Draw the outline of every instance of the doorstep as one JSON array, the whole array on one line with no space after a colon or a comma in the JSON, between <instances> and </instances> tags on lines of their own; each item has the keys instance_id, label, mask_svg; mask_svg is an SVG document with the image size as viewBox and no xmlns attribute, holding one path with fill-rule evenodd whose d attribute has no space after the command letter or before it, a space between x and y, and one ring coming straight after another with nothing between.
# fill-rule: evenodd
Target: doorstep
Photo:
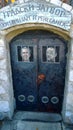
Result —
<instances>
[{"instance_id":1,"label":"doorstep","mask_svg":"<svg viewBox=\"0 0 73 130\"><path fill-rule=\"evenodd\" d=\"M4 122L2 127L1 130L62 130L61 127L62 129L61 124L62 123L56 123L42 122L38 122L34 121L36 122L30 121L23 121L19 120L16 120L12 121L6 121Z\"/></svg>"},{"instance_id":2,"label":"doorstep","mask_svg":"<svg viewBox=\"0 0 73 130\"><path fill-rule=\"evenodd\" d=\"M52 114L42 113L26 112L22 112L18 111L20 112L16 112L14 115L12 120L6 121L8 120L3 121L2 126L0 130L73 130L73 126L64 125L62 121L62 118L58 115L54 114L54 116L52 112ZM56 119L55 117L56 115ZM53 119L54 117L54 121Z\"/></svg>"},{"instance_id":3,"label":"doorstep","mask_svg":"<svg viewBox=\"0 0 73 130\"><path fill-rule=\"evenodd\" d=\"M62 121L62 116L61 115L57 113L53 113L41 112L35 112L23 111L19 111L15 113L13 119L16 120L30 121L34 121L47 122L58 122Z\"/></svg>"}]
</instances>

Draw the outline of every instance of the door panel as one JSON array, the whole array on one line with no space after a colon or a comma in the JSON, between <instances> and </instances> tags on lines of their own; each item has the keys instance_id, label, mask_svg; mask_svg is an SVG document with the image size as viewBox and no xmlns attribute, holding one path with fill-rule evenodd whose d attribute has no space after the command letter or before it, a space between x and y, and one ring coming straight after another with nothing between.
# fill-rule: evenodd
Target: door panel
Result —
<instances>
[{"instance_id":1,"label":"door panel","mask_svg":"<svg viewBox=\"0 0 73 130\"><path fill-rule=\"evenodd\" d=\"M38 57L35 57L37 48L37 46L32 44L29 45L29 40L18 40L14 41L11 45L11 55L12 63L13 77L14 91L17 105L17 109L26 110L31 110L29 111L37 109L37 88L36 84L37 70L37 62L36 58ZM30 56L31 60L29 61L23 61L21 57L21 49L23 48L29 48L31 52L31 58ZM34 54L35 51L35 56Z\"/></svg>"},{"instance_id":2,"label":"door panel","mask_svg":"<svg viewBox=\"0 0 73 130\"><path fill-rule=\"evenodd\" d=\"M39 31L39 33L35 33L38 31L32 31L30 34L28 30L28 33L26 33L22 34L11 41L10 46L11 61L12 69L13 82L15 99L16 99L16 103L17 109L21 110L32 111L54 112L61 112L62 106L63 97L65 80L65 73L66 59L67 47L65 41L61 38L54 34L42 31ZM27 49L29 54L30 55L26 54L26 56L24 51L25 49L27 54Z\"/></svg>"},{"instance_id":3,"label":"door panel","mask_svg":"<svg viewBox=\"0 0 73 130\"><path fill-rule=\"evenodd\" d=\"M42 81L39 85L39 110L41 111L43 108L43 111L54 112L59 112L61 111L63 96L64 87L65 79L65 67L66 63L65 50L66 49L64 44L59 40L58 41L55 37L54 41L53 39L43 39L43 40L41 39L39 43L39 52L41 52L41 55L38 56L40 57L39 64L39 75L44 74L45 76L45 80ZM43 98L44 100L44 101L42 100Z\"/></svg>"}]
</instances>

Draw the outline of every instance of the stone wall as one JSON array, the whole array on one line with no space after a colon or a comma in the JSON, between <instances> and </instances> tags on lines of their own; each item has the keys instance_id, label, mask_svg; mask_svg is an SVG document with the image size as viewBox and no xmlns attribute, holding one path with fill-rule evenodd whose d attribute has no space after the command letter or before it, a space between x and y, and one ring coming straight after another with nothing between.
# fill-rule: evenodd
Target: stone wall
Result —
<instances>
[{"instance_id":1,"label":"stone wall","mask_svg":"<svg viewBox=\"0 0 73 130\"><path fill-rule=\"evenodd\" d=\"M72 38L69 44L68 42L69 46L68 44L69 47L68 48L67 60L66 75L66 79L65 77L66 80L64 94L63 110L62 112L63 118L66 123L73 124L73 40Z\"/></svg>"},{"instance_id":2,"label":"stone wall","mask_svg":"<svg viewBox=\"0 0 73 130\"><path fill-rule=\"evenodd\" d=\"M8 35L10 36L9 39L13 34L13 38L15 34L16 36L15 30L20 27L20 24L18 28L18 26L12 28L15 31L11 34L11 31L9 32L10 27L9 29L8 27L8 33L7 31L7 30L4 30L3 33L6 33L5 37L4 35L0 36L0 119L7 118L11 119L10 118L12 117L14 109L14 97L13 92L12 79L11 68L9 52L8 43L9 41L7 43L5 39L7 34L7 33L11 35ZM71 124L73 124L73 36L72 36L73 34L73 27L71 27L70 33L72 33L71 35L69 35L71 34L67 35L71 37L71 40L69 44L68 42L68 49L67 60L66 75L65 90L64 95L64 99L62 113L64 122ZM62 5L61 1L55 0L57 1L51 0L46 0L47 2L51 1L49 2L58 6L60 6L65 9L71 12L73 16L73 7L71 7L71 6L64 3ZM49 30L50 26L48 25L42 25L44 26L40 26L44 29L45 27ZM60 32L57 27L57 30L60 34ZM27 30L29 30L29 29L26 25ZM30 27L32 27L32 24L30 24ZM37 23L36 26L37 28ZM23 24L22 26L24 26Z\"/></svg>"},{"instance_id":3,"label":"stone wall","mask_svg":"<svg viewBox=\"0 0 73 130\"><path fill-rule=\"evenodd\" d=\"M13 94L12 83L11 78L12 80L11 76L10 71L10 65L8 56L8 52L9 52L7 47L6 49L6 44L4 39L0 38L0 119L7 118L11 118L11 117L13 113Z\"/></svg>"}]
</instances>

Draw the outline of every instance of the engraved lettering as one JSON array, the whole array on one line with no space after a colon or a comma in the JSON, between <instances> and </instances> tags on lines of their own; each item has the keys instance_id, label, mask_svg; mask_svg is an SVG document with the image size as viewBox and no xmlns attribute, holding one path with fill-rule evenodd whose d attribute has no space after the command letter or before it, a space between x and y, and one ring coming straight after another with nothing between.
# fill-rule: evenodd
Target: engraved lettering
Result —
<instances>
[{"instance_id":1,"label":"engraved lettering","mask_svg":"<svg viewBox=\"0 0 73 130\"><path fill-rule=\"evenodd\" d=\"M52 5L52 6L48 4L47 4L32 2L33 3L28 3L17 6L13 6L12 8L6 8L5 6L5 10L0 10L0 30L3 30L14 25L29 23L38 23L42 24L43 23L53 25L59 27L63 29L68 30L70 29L71 19L71 14L67 11L61 8L62 7L57 7L56 5L56 7Z\"/></svg>"}]
</instances>

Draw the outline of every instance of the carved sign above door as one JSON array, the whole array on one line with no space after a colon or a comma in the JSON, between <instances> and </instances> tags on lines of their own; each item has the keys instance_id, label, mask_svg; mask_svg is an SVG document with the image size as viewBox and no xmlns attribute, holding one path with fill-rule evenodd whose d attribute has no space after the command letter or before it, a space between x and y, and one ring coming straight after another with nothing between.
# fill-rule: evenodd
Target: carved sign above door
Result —
<instances>
[{"instance_id":1,"label":"carved sign above door","mask_svg":"<svg viewBox=\"0 0 73 130\"><path fill-rule=\"evenodd\" d=\"M48 24L61 28L68 31L70 29L71 19L71 13L62 8L61 7L49 4L32 2L33 3L26 3L18 5L13 6L9 7L11 6L8 6L0 10L0 30L4 30L5 29L13 26L22 24L27 23L38 23L42 24L40 23Z\"/></svg>"}]
</instances>

